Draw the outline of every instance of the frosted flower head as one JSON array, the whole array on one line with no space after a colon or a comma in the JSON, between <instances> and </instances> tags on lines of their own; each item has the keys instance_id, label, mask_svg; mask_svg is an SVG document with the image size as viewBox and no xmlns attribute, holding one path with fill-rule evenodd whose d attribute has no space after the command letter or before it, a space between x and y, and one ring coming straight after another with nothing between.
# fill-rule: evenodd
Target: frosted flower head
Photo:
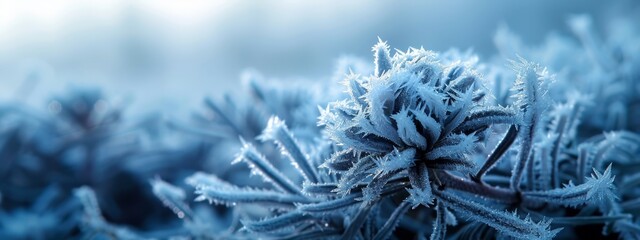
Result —
<instances>
[{"instance_id":1,"label":"frosted flower head","mask_svg":"<svg viewBox=\"0 0 640 240\"><path fill-rule=\"evenodd\" d=\"M389 59L388 47L383 41L374 46L376 65L376 73L370 76L350 75L346 77L345 82L350 98L332 103L322 110L320 123L326 126L327 133L335 141L359 153L379 155L410 149L416 153L415 159L461 158L466 152L470 151L477 140L476 134L483 131L485 127L473 126L468 118L481 107L482 91L477 91L480 77L470 66L460 62L451 62L449 66L442 64L436 53L422 49L410 49L406 52L399 52Z\"/></svg>"},{"instance_id":2,"label":"frosted flower head","mask_svg":"<svg viewBox=\"0 0 640 240\"><path fill-rule=\"evenodd\" d=\"M423 49L412 48L405 52L398 52L391 58L386 43L381 41L373 48L376 68L373 75L367 76L352 74L347 76L344 82L350 98L330 103L325 109L321 109L320 125L324 125L328 136L337 143L343 146L346 150L328 160L325 166L336 171L345 171L337 191L346 193L357 184L362 181L368 182L368 187L364 189L363 200L368 201L375 199L386 182L400 175L403 170L407 170L412 184L409 200L414 206L420 204L431 205L430 190L427 169L442 169L464 171L474 168L474 163L468 156L475 148L483 133L490 125L498 123L514 123L516 115L512 109L482 106L484 94L480 87L480 77L473 69L473 61L452 61L448 59L441 59L437 53ZM345 160L349 154L357 157L353 160Z\"/></svg>"}]
</instances>

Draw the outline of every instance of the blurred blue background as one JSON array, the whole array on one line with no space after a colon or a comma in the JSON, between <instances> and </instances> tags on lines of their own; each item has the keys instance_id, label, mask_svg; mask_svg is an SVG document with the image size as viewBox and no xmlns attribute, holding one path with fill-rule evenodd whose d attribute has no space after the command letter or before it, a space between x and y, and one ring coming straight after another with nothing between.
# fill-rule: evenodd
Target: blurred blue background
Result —
<instances>
[{"instance_id":1,"label":"blurred blue background","mask_svg":"<svg viewBox=\"0 0 640 240\"><path fill-rule=\"evenodd\" d=\"M640 44L640 2L631 0L607 1L519 1L497 0L490 3L479 1L292 1L263 1L137 0L87 1L0 0L0 239L59 239L102 232L108 236L126 226L147 237L202 232L202 236L216 236L229 226L240 227L235 210L194 203L194 213L202 214L182 222L187 206L179 218L174 217L175 205L167 204L166 196L191 203L194 198L193 188L185 186L184 179L197 171L211 173L240 186L262 186L260 178L247 178L249 171L243 164L229 165L244 143L239 136L253 145L288 176L294 171L272 143L256 139L267 125L268 115L280 116L298 137L313 146L315 162L324 161L335 148L319 137L317 106L338 99L333 84L315 84L321 81L335 81L350 63L362 72L358 61L343 61L339 72L336 68L340 59L362 59L362 66L373 63L371 48L380 38L396 48L421 47L441 52L451 49L472 50L491 68L486 72L497 103L509 104L507 88L515 78L512 71L502 72L508 58L519 52L532 60L541 62L560 75L559 87L551 88L550 97L562 103L572 96L569 88L592 94L597 103L587 111L580 134L589 137L611 130L639 131L640 105L638 77ZM266 216L267 212L246 208L256 219ZM576 14L585 14L573 18L572 32L566 21ZM251 76L251 86L239 87ZM292 87L270 81L280 79ZM260 72L256 75L246 74L247 70ZM602 142L618 135L609 134Z\"/></svg>"},{"instance_id":2,"label":"blurred blue background","mask_svg":"<svg viewBox=\"0 0 640 240\"><path fill-rule=\"evenodd\" d=\"M336 58L347 55L369 59L371 47L379 37L402 49L412 46L442 51L451 48L472 49L485 59L496 53L492 38L498 27L506 25L529 45L539 44L550 31L570 36L565 22L569 14L588 13L599 23L615 14L625 14L639 18L637 1L517 1L499 0L490 5L481 1L330 1L57 1L0 1L0 101L18 101L37 107L47 107L44 103L54 94L74 86L99 86L109 95L125 99L135 110L150 111L164 110L189 112L200 107L203 96L213 96L226 91L234 91L239 84L239 75L248 68L256 69L267 76L284 79L319 79L332 75Z\"/></svg>"}]
</instances>

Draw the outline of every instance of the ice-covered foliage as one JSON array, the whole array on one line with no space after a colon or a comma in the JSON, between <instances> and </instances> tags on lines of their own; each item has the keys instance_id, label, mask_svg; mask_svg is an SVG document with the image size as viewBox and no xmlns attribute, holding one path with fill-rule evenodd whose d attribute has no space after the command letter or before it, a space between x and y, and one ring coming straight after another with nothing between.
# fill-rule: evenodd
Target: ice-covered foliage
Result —
<instances>
[{"instance_id":1,"label":"ice-covered foliage","mask_svg":"<svg viewBox=\"0 0 640 240\"><path fill-rule=\"evenodd\" d=\"M548 239L558 236L571 236L571 226L599 223L612 224L614 230L629 235L630 215L619 206L636 206L632 203L621 203L612 167L603 169L605 162L632 162L640 143L637 135L627 132L612 132L582 141L578 139L576 134L587 99L576 94L568 103L556 103L547 95L554 78L545 68L522 59L512 64L516 78L511 95L516 99L512 106L494 105L484 97L493 97L483 84L483 79L473 68L478 64L468 59L451 60L451 52L440 54L422 49L411 49L390 54L387 44L381 41L373 48L375 69L372 75L346 74L343 86L347 89L345 98L330 103L320 110L319 125L325 138L315 139L315 147L303 149L304 144L288 128L285 121L273 116L258 139L274 143L280 149L281 157L268 158L249 143L245 142L235 162L245 162L252 172L270 184L269 189L237 186L215 176L199 173L186 180L196 189L197 199L236 208L260 207L262 214L241 219L242 228L236 229L238 237L309 238L385 239L397 234L408 234L396 229L409 230L414 237L444 238L448 236L468 236L487 234L523 239ZM296 170L298 177L290 178L273 164L289 161ZM580 153L590 143L595 150L582 157ZM590 210L574 213L577 207ZM473 224L485 224L491 231ZM431 227L432 231L419 230Z\"/></svg>"},{"instance_id":2,"label":"ice-covered foliage","mask_svg":"<svg viewBox=\"0 0 640 240\"><path fill-rule=\"evenodd\" d=\"M589 15L581 14L567 17L567 25L574 35L567 37L556 34L548 36L542 45L533 47L525 46L516 34L512 32L506 27L501 27L494 39L503 57L513 58L517 55L539 62L553 71L559 73L557 87L550 89L550 97L562 101L569 101L572 95L566 91L577 91L587 94L593 99L597 99L598 103L593 105L590 110L595 117L585 119L580 134L593 135L603 131L620 130L627 130L640 131L640 126L632 119L637 119L640 113L640 84L638 80L640 73L640 48L637 43L640 36L636 23L637 19L618 17L609 20L603 23L605 27L601 30Z\"/></svg>"},{"instance_id":3,"label":"ice-covered foliage","mask_svg":"<svg viewBox=\"0 0 640 240\"><path fill-rule=\"evenodd\" d=\"M634 239L640 238L640 137L639 133L640 52L637 22L614 21L609 34L599 34L588 16L579 15L569 19L569 27L578 39L553 36L542 47L528 47L506 28L500 29L495 39L502 56L484 62L470 51L433 52L420 47L394 51L381 39L374 46L370 64L349 56L341 59L335 72L327 74L325 81L278 82L251 71L243 76L244 87L237 92L204 100L204 111L198 111L191 119L156 115L134 120L125 113L127 102L110 99L96 89L80 89L52 99L44 111L14 103L0 106L0 238L5 239L356 239L581 239L603 237Z\"/></svg>"}]
</instances>

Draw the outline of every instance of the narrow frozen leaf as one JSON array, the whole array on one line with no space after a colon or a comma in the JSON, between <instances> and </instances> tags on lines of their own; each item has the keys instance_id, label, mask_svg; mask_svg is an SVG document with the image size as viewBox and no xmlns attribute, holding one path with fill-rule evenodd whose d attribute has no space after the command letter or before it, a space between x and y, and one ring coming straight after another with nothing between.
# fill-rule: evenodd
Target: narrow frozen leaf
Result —
<instances>
[{"instance_id":1,"label":"narrow frozen leaf","mask_svg":"<svg viewBox=\"0 0 640 240\"><path fill-rule=\"evenodd\" d=\"M413 148L409 148L402 151L395 149L384 157L376 161L377 167L378 170L386 173L399 170L406 169L414 165L416 150Z\"/></svg>"},{"instance_id":2,"label":"narrow frozen leaf","mask_svg":"<svg viewBox=\"0 0 640 240\"><path fill-rule=\"evenodd\" d=\"M297 211L290 211L290 212L274 217L258 221L242 221L242 223L246 229L255 232L269 232L287 228L305 221L312 219L311 215L307 215Z\"/></svg>"},{"instance_id":3,"label":"narrow frozen leaf","mask_svg":"<svg viewBox=\"0 0 640 240\"><path fill-rule=\"evenodd\" d=\"M333 200L323 201L318 203L306 204L298 205L298 210L304 213L309 213L322 214L331 213L353 205L358 203L357 199L362 197L362 193L353 193Z\"/></svg>"},{"instance_id":4,"label":"narrow frozen leaf","mask_svg":"<svg viewBox=\"0 0 640 240\"><path fill-rule=\"evenodd\" d=\"M369 183L363 190L363 196L361 200L364 202L369 203L376 201L381 197L383 190L384 186L396 175L401 171L399 170L388 172L378 172Z\"/></svg>"},{"instance_id":5,"label":"narrow frozen leaf","mask_svg":"<svg viewBox=\"0 0 640 240\"><path fill-rule=\"evenodd\" d=\"M432 169L449 170L463 172L468 172L472 170L476 167L475 161L468 157L462 156L463 157L451 158L445 158L431 159L424 162L428 168Z\"/></svg>"},{"instance_id":6,"label":"narrow frozen leaf","mask_svg":"<svg viewBox=\"0 0 640 240\"><path fill-rule=\"evenodd\" d=\"M471 178L477 182L481 182L482 178L500 159L513 143L516 139L518 131L516 125L511 125L507 132L503 138L498 144L489 156L479 171Z\"/></svg>"},{"instance_id":7,"label":"narrow frozen leaf","mask_svg":"<svg viewBox=\"0 0 640 240\"><path fill-rule=\"evenodd\" d=\"M377 233L372 240L382 240L389 239L395 229L402 218L409 209L411 205L408 202L404 201L394 210L380 230Z\"/></svg>"},{"instance_id":8,"label":"narrow frozen leaf","mask_svg":"<svg viewBox=\"0 0 640 240\"><path fill-rule=\"evenodd\" d=\"M169 208L180 218L185 218L191 219L193 214L190 208L184 201L186 197L186 194L183 190L164 181L159 178L157 178L150 181L154 195L160 199L165 206Z\"/></svg>"},{"instance_id":9,"label":"narrow frozen leaf","mask_svg":"<svg viewBox=\"0 0 640 240\"><path fill-rule=\"evenodd\" d=\"M358 113L358 111L350 102L346 100L330 102L325 108L318 106L318 108L320 115L318 118L318 126L325 126L337 129L345 129L353 126L351 122Z\"/></svg>"},{"instance_id":10,"label":"narrow frozen leaf","mask_svg":"<svg viewBox=\"0 0 640 240\"><path fill-rule=\"evenodd\" d=\"M455 215L449 210L445 208L446 212L446 215L445 220L447 225L452 226L456 226L458 225L458 221Z\"/></svg>"},{"instance_id":11,"label":"narrow frozen leaf","mask_svg":"<svg viewBox=\"0 0 640 240\"><path fill-rule=\"evenodd\" d=\"M84 208L84 212L87 216L88 219L96 219L103 220L102 215L96 198L95 193L92 189L86 186L84 186L74 190L75 195L80 201Z\"/></svg>"},{"instance_id":12,"label":"narrow frozen leaf","mask_svg":"<svg viewBox=\"0 0 640 240\"><path fill-rule=\"evenodd\" d=\"M378 204L373 206L371 210L369 211L369 215L365 221L362 228L361 229L361 234L363 238L368 239L373 239L375 235L375 234L381 226L380 220L379 217L381 213L381 208L382 208L380 204Z\"/></svg>"},{"instance_id":13,"label":"narrow frozen leaf","mask_svg":"<svg viewBox=\"0 0 640 240\"><path fill-rule=\"evenodd\" d=\"M570 137L565 134L570 134L571 115L575 114L574 111L575 105L561 104L555 106L551 114L553 116L550 127L556 136L549 150L549 157L550 162L549 163L551 172L550 177L552 181L552 187L555 188L560 186L560 178L558 175L559 168L558 164L562 153L564 150L567 143L568 145L568 137Z\"/></svg>"},{"instance_id":14,"label":"narrow frozen leaf","mask_svg":"<svg viewBox=\"0 0 640 240\"><path fill-rule=\"evenodd\" d=\"M382 132L379 127L374 126L371 119L367 117L368 112L364 111L359 111L357 115L353 119L352 123L357 126L352 128L359 129L357 133L366 138L368 137L372 139L380 139L386 142L391 143L398 145L402 144L402 141L398 135L399 133L397 132L392 135L388 135L388 133Z\"/></svg>"},{"instance_id":15,"label":"narrow frozen leaf","mask_svg":"<svg viewBox=\"0 0 640 240\"><path fill-rule=\"evenodd\" d=\"M407 200L411 204L414 209L421 204L427 207L433 204L433 198L431 186L428 173L429 169L422 163L421 163L409 169L409 181L412 187L407 190L410 194Z\"/></svg>"},{"instance_id":16,"label":"narrow frozen leaf","mask_svg":"<svg viewBox=\"0 0 640 240\"><path fill-rule=\"evenodd\" d=\"M349 149L334 153L333 153L330 158L323 163L320 167L328 168L332 172L343 172L349 170L358 160L354 153L352 149Z\"/></svg>"},{"instance_id":17,"label":"narrow frozen leaf","mask_svg":"<svg viewBox=\"0 0 640 240\"><path fill-rule=\"evenodd\" d=\"M185 182L189 185L195 188L202 186L216 186L222 188L232 188L235 186L225 181L220 179L216 176L212 174L209 174L201 172L196 172L190 176L185 179Z\"/></svg>"},{"instance_id":18,"label":"narrow frozen leaf","mask_svg":"<svg viewBox=\"0 0 640 240\"><path fill-rule=\"evenodd\" d=\"M468 117L464 121L460 126L458 126L454 132L460 132L469 133L473 132L498 124L514 124L518 123L517 113L511 108L506 108L495 106L497 107L491 107L476 109L472 110Z\"/></svg>"},{"instance_id":19,"label":"narrow frozen leaf","mask_svg":"<svg viewBox=\"0 0 640 240\"><path fill-rule=\"evenodd\" d=\"M552 239L561 229L550 230L550 221L533 222L529 217L524 219L519 218L516 214L512 214L491 208L468 199L461 198L445 191L435 191L434 193L437 197L438 201L442 201L448 208L455 212L475 221L482 222L488 225L502 233L518 239Z\"/></svg>"},{"instance_id":20,"label":"narrow frozen leaf","mask_svg":"<svg viewBox=\"0 0 640 240\"><path fill-rule=\"evenodd\" d=\"M486 184L475 182L449 173L441 170L436 170L434 173L434 177L437 181L437 183L446 188L451 188L451 189L473 194L494 200L506 204L515 204L520 202L517 192L508 189L490 186Z\"/></svg>"},{"instance_id":21,"label":"narrow frozen leaf","mask_svg":"<svg viewBox=\"0 0 640 240\"><path fill-rule=\"evenodd\" d=\"M206 98L205 102L206 106L217 116L237 135L242 137L242 131L241 131L239 126L231 119L233 118L229 116L211 99Z\"/></svg>"},{"instance_id":22,"label":"narrow frozen leaf","mask_svg":"<svg viewBox=\"0 0 640 240\"><path fill-rule=\"evenodd\" d=\"M267 126L260 137L263 141L270 140L275 141L286 155L290 158L292 163L297 170L299 170L305 179L314 182L318 182L318 176L314 167L312 167L307 157L303 152L296 140L283 121L274 116L269 119Z\"/></svg>"},{"instance_id":23,"label":"narrow frozen leaf","mask_svg":"<svg viewBox=\"0 0 640 240\"><path fill-rule=\"evenodd\" d=\"M293 208L294 204L303 203L310 203L316 201L301 195L294 194L248 188L241 188L222 180L212 175L208 175L197 173L187 179L187 183L195 187L197 196L195 200L200 201L206 200L210 203L223 204L228 206L232 206L241 203L262 203L285 208Z\"/></svg>"},{"instance_id":24,"label":"narrow frozen leaf","mask_svg":"<svg viewBox=\"0 0 640 240\"><path fill-rule=\"evenodd\" d=\"M339 180L338 185L338 189L336 189L336 192L344 194L348 193L351 189L355 187L355 185L359 183L372 175L376 165L372 159L372 157L368 157L359 160L354 166L344 173L344 176L350 176L348 177L343 177Z\"/></svg>"},{"instance_id":25,"label":"narrow frozen leaf","mask_svg":"<svg viewBox=\"0 0 640 240\"><path fill-rule=\"evenodd\" d=\"M432 235L431 233L430 240L445 240L446 238L447 225L446 221L447 217L447 210L444 204L440 201L438 201L436 211L436 218L433 222Z\"/></svg>"},{"instance_id":26,"label":"narrow frozen leaf","mask_svg":"<svg viewBox=\"0 0 640 240\"><path fill-rule=\"evenodd\" d=\"M335 191L333 190L337 189L338 185L335 183L314 183L306 182L306 180L303 184L303 192L308 195L322 195L331 196L335 195Z\"/></svg>"},{"instance_id":27,"label":"narrow frozen leaf","mask_svg":"<svg viewBox=\"0 0 640 240\"><path fill-rule=\"evenodd\" d=\"M459 127L467 117L471 110L473 106L472 97L473 93L470 91L467 93L461 93L461 96L454 102L449 110L450 112L446 118L444 122L444 128L442 134L445 136L452 132L455 128Z\"/></svg>"},{"instance_id":28,"label":"narrow frozen leaf","mask_svg":"<svg viewBox=\"0 0 640 240\"><path fill-rule=\"evenodd\" d=\"M639 239L640 237L640 225L637 221L635 222L631 220L619 220L614 223L614 228L616 232L620 233L620 237L623 239Z\"/></svg>"},{"instance_id":29,"label":"narrow frozen leaf","mask_svg":"<svg viewBox=\"0 0 640 240\"><path fill-rule=\"evenodd\" d=\"M583 143L578 146L578 156L576 168L576 175L578 178L578 183L583 183L583 178L587 176L587 171L592 168L595 147L593 143L587 143Z\"/></svg>"},{"instance_id":30,"label":"narrow frozen leaf","mask_svg":"<svg viewBox=\"0 0 640 240\"><path fill-rule=\"evenodd\" d=\"M389 47L386 42L383 42L379 37L379 42L374 46L372 50L374 53L375 60L374 58L375 67L374 72L375 70L375 76L380 76L384 73L388 71L392 68L392 64L390 55L389 51Z\"/></svg>"},{"instance_id":31,"label":"narrow frozen leaf","mask_svg":"<svg viewBox=\"0 0 640 240\"><path fill-rule=\"evenodd\" d=\"M422 129L425 134L424 135L428 141L427 146L434 144L440 137L442 129L442 125L433 118L427 114L423 108L418 108L418 110L411 110L411 112L415 117L415 118L420 124Z\"/></svg>"},{"instance_id":32,"label":"narrow frozen leaf","mask_svg":"<svg viewBox=\"0 0 640 240\"><path fill-rule=\"evenodd\" d=\"M623 131L618 132L607 132L603 133L605 139L597 144L594 153L592 167L601 170L608 161L625 163L630 161L635 158L636 150L640 149L640 140L634 138L638 136L631 134L631 136Z\"/></svg>"},{"instance_id":33,"label":"narrow frozen leaf","mask_svg":"<svg viewBox=\"0 0 640 240\"><path fill-rule=\"evenodd\" d=\"M31 209L32 209L37 212L43 212L47 210L52 204L62 193L60 188L54 185L52 185L44 189L44 190L35 200L32 205ZM0 191L0 205L2 202L2 195Z\"/></svg>"},{"instance_id":34,"label":"narrow frozen leaf","mask_svg":"<svg viewBox=\"0 0 640 240\"><path fill-rule=\"evenodd\" d=\"M314 200L298 195L283 193L267 190L260 190L248 188L241 188L237 187L229 188L222 188L215 186L197 186L195 192L198 196L195 201L202 201L206 200L210 203L223 204L229 206L233 206L239 203L257 203L270 204L275 207L293 208L294 204L301 203L308 203L315 202Z\"/></svg>"},{"instance_id":35,"label":"narrow frozen leaf","mask_svg":"<svg viewBox=\"0 0 640 240\"><path fill-rule=\"evenodd\" d=\"M368 90L365 97L367 104L368 119L379 134L379 136L383 136L388 139L396 143L401 142L396 129L393 127L389 113L394 103L396 97L395 92L391 87L392 83L386 79L372 79L369 82Z\"/></svg>"},{"instance_id":36,"label":"narrow frozen leaf","mask_svg":"<svg viewBox=\"0 0 640 240\"><path fill-rule=\"evenodd\" d=\"M423 112L427 111L431 115L435 117L441 122L445 120L448 104L447 106L445 102L446 96L434 87L426 85L416 87L417 97L422 100L423 106L421 106L421 111Z\"/></svg>"},{"instance_id":37,"label":"narrow frozen leaf","mask_svg":"<svg viewBox=\"0 0 640 240\"><path fill-rule=\"evenodd\" d=\"M475 76L465 76L456 79L452 81L449 85L447 85L444 91L450 96L451 101L456 101L460 96L461 98L461 94L464 94L468 92L473 92L473 86L476 81L476 80Z\"/></svg>"},{"instance_id":38,"label":"narrow frozen leaf","mask_svg":"<svg viewBox=\"0 0 640 240\"><path fill-rule=\"evenodd\" d=\"M300 240L321 239L337 239L341 236L337 230L329 229L321 229L319 230L314 230L301 233L297 233L286 237L279 238L277 239L284 240Z\"/></svg>"},{"instance_id":39,"label":"narrow frozen leaf","mask_svg":"<svg viewBox=\"0 0 640 240\"><path fill-rule=\"evenodd\" d=\"M323 214L334 212L353 205L357 203L362 203L358 199L362 198L363 194L361 191L356 193L352 193L332 200L324 201L316 203L308 204L300 204L297 208L298 210L306 213ZM389 184L383 188L380 194L380 198L397 192L406 188L408 184L400 182L400 183Z\"/></svg>"},{"instance_id":40,"label":"narrow frozen leaf","mask_svg":"<svg viewBox=\"0 0 640 240\"><path fill-rule=\"evenodd\" d=\"M517 78L513 88L515 92L516 104L522 113L522 120L519 131L520 143L520 150L514 167L512 172L511 187L513 189L519 190L524 170L527 165L527 161L530 157L533 148L534 138L539 129L542 114L550 105L547 95L548 87L551 77L546 69L520 58L520 62L512 62L515 70L517 74Z\"/></svg>"},{"instance_id":41,"label":"narrow frozen leaf","mask_svg":"<svg viewBox=\"0 0 640 240\"><path fill-rule=\"evenodd\" d=\"M449 85L451 81L456 79L462 75L462 74L465 70L465 66L462 64L458 65L453 66L455 67L450 68L447 74L446 80L444 81L445 85Z\"/></svg>"},{"instance_id":42,"label":"narrow frozen leaf","mask_svg":"<svg viewBox=\"0 0 640 240\"><path fill-rule=\"evenodd\" d=\"M528 174L527 184L530 191L537 190L548 190L557 187L553 187L553 181L551 172L553 172L552 167L553 166L552 153L555 143L558 143L559 134L553 133L549 133L536 143L534 146L533 152L528 166L530 169L531 174ZM553 176L559 178L554 181L561 182L557 173Z\"/></svg>"},{"instance_id":43,"label":"narrow frozen leaf","mask_svg":"<svg viewBox=\"0 0 640 240\"><path fill-rule=\"evenodd\" d=\"M523 192L522 195L524 201L534 202L535 201L545 202L551 204L557 204L572 207L577 207L584 204L594 204L600 206L603 210L610 201L617 199L617 196L614 191L615 187L613 183L615 176L611 176L611 165L602 173L600 173L594 169L594 173L589 177L585 183L576 186L571 183L563 188L545 191Z\"/></svg>"},{"instance_id":44,"label":"narrow frozen leaf","mask_svg":"<svg viewBox=\"0 0 640 240\"><path fill-rule=\"evenodd\" d=\"M74 190L74 194L80 201L83 206L84 210L83 224L87 227L81 230L88 236L99 234L110 236L117 239L133 239L131 240L144 239L126 228L110 224L111 223L106 222L101 213L95 193L92 189L86 186L84 186Z\"/></svg>"},{"instance_id":45,"label":"narrow frozen leaf","mask_svg":"<svg viewBox=\"0 0 640 240\"><path fill-rule=\"evenodd\" d=\"M437 143L431 151L426 154L427 159L450 158L454 159L457 158L462 158L463 155L471 152L475 146L475 144L478 140L475 135L454 134Z\"/></svg>"},{"instance_id":46,"label":"narrow frozen leaf","mask_svg":"<svg viewBox=\"0 0 640 240\"><path fill-rule=\"evenodd\" d=\"M345 240L355 239L355 237L357 233L365 221L373 204L368 202L363 202L354 218L349 224L342 236L342 239Z\"/></svg>"},{"instance_id":47,"label":"narrow frozen leaf","mask_svg":"<svg viewBox=\"0 0 640 240\"><path fill-rule=\"evenodd\" d=\"M277 188L292 194L301 194L300 190L297 186L293 184L291 180L287 177L279 170L274 167L266 158L257 151L253 145L243 142L243 146L233 163L241 162L246 162L251 169L253 173L257 173L266 181L272 184Z\"/></svg>"},{"instance_id":48,"label":"narrow frozen leaf","mask_svg":"<svg viewBox=\"0 0 640 240\"><path fill-rule=\"evenodd\" d=\"M356 74L350 73L345 79L345 84L347 87L347 91L351 97L352 101L360 105L360 107L365 107L366 103L363 98L363 95L366 94L366 90L363 86L359 79L360 79L360 76Z\"/></svg>"},{"instance_id":49,"label":"narrow frozen leaf","mask_svg":"<svg viewBox=\"0 0 640 240\"><path fill-rule=\"evenodd\" d=\"M339 129L327 128L327 132L329 133L329 137L338 144L346 147L354 149L355 152L384 153L393 150L393 146L387 141L378 137L371 135L366 136L363 134L358 133L358 129L354 128L346 129Z\"/></svg>"},{"instance_id":50,"label":"narrow frozen leaf","mask_svg":"<svg viewBox=\"0 0 640 240\"><path fill-rule=\"evenodd\" d=\"M219 141L225 138L229 135L222 131L217 130L207 130L182 124L175 122L170 121L166 123L168 124L167 125L170 129L174 129L183 132L197 136L200 136L206 139L210 139L212 140Z\"/></svg>"},{"instance_id":51,"label":"narrow frozen leaf","mask_svg":"<svg viewBox=\"0 0 640 240\"><path fill-rule=\"evenodd\" d=\"M397 130L398 134L404 143L410 146L414 146L418 147L422 149L426 149L427 145L427 141L426 141L425 137L420 134L417 129L413 117L409 113L409 112L405 107L401 111L391 116L395 121L397 126Z\"/></svg>"}]
</instances>

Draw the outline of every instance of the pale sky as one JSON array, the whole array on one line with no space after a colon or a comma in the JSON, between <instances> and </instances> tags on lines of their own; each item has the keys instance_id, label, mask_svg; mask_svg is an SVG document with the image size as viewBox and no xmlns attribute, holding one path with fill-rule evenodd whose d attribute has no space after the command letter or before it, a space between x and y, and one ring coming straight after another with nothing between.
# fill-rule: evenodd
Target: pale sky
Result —
<instances>
[{"instance_id":1,"label":"pale sky","mask_svg":"<svg viewBox=\"0 0 640 240\"><path fill-rule=\"evenodd\" d=\"M352 55L370 61L370 49L380 36L395 48L421 47L441 51L454 47L465 49L472 48L485 58L493 54L492 36L499 24L506 24L529 44L538 44L548 32L567 33L564 22L568 14L587 13L594 15L596 21L619 11L638 11L634 1L620 1L614 4L608 1L582 1L578 0L558 1L494 1L492 6L480 1L340 1L336 0L320 1L197 1L193 0L175 1L164 0L62 1L29 0L17 1L0 0L0 102L16 98L28 75L37 75L31 96L21 100L34 105L46 106L44 101L73 85L102 87L111 95L134 98L134 102L148 106L178 105L187 111L199 108L203 97L237 89L239 75L247 68L255 69L270 77L290 79L308 78L315 79L332 75L335 59L343 55Z\"/></svg>"}]
</instances>

